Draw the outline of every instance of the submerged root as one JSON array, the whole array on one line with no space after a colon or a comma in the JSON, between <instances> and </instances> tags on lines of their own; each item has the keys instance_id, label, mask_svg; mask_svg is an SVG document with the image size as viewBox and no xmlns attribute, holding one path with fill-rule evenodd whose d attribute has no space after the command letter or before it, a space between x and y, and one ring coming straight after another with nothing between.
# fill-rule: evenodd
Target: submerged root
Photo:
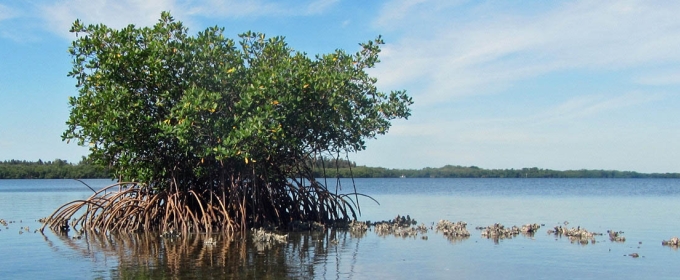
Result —
<instances>
[{"instance_id":1,"label":"submerged root","mask_svg":"<svg viewBox=\"0 0 680 280\"><path fill-rule=\"evenodd\" d=\"M277 244L283 244L287 243L288 239L288 235L273 233L275 232L269 232L261 228L252 231L251 236L256 249L260 252L271 248Z\"/></svg>"},{"instance_id":2,"label":"submerged root","mask_svg":"<svg viewBox=\"0 0 680 280\"><path fill-rule=\"evenodd\" d=\"M259 229L253 230L252 234L252 238L253 242L258 243L286 243L288 238L288 234L278 234L273 232L269 232L261 228Z\"/></svg>"}]
</instances>

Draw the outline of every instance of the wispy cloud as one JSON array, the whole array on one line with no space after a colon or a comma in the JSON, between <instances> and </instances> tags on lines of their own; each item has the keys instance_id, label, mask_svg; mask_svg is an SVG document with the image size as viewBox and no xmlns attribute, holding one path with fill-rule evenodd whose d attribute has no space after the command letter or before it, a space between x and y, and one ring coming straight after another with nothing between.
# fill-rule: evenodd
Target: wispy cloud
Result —
<instances>
[{"instance_id":1,"label":"wispy cloud","mask_svg":"<svg viewBox=\"0 0 680 280\"><path fill-rule=\"evenodd\" d=\"M382 9L378 18L376 19L375 24L381 27L390 27L396 22L402 22L408 15L412 13L416 10L416 6L427 2L427 0L397 0L383 5Z\"/></svg>"},{"instance_id":2,"label":"wispy cloud","mask_svg":"<svg viewBox=\"0 0 680 280\"><path fill-rule=\"evenodd\" d=\"M151 0L147 1L129 0L100 0L96 1L84 0L64 0L40 6L43 17L50 31L65 37L72 38L68 31L75 20L79 19L87 24L102 23L114 28L121 28L130 24L134 24L140 26L146 26L153 25L158 19L161 12L165 10L171 11L176 16L183 14L185 10L176 5L174 1L170 0Z\"/></svg>"},{"instance_id":3,"label":"wispy cloud","mask_svg":"<svg viewBox=\"0 0 680 280\"><path fill-rule=\"evenodd\" d=\"M25 11L26 6L30 6L30 5L21 1L13 1L6 4L0 4L0 38L5 38L13 41L22 43L35 41L37 37L36 35L30 33L29 30L35 29L35 23L32 21L21 21L22 18L31 18L31 14Z\"/></svg>"},{"instance_id":4,"label":"wispy cloud","mask_svg":"<svg viewBox=\"0 0 680 280\"><path fill-rule=\"evenodd\" d=\"M481 145L502 144L540 144L544 145L559 141L566 141L562 133L553 133L556 128L568 127L573 124L592 123L592 120L623 112L630 110L637 111L653 102L661 102L669 96L662 94L653 94L642 92L630 92L618 95L596 95L576 96L546 108L534 108L521 113L497 117L485 117L454 120L442 118L424 122L412 121L398 124L390 129L390 135L398 137L425 137L435 142L444 143L475 143Z\"/></svg>"},{"instance_id":5,"label":"wispy cloud","mask_svg":"<svg viewBox=\"0 0 680 280\"><path fill-rule=\"evenodd\" d=\"M618 110L625 110L639 106L644 106L649 103L663 100L666 96L664 94L640 92L630 92L611 96L596 95L580 96L574 97L558 105L544 110L526 119L533 125L543 125L560 122L583 119L600 115L607 115Z\"/></svg>"},{"instance_id":6,"label":"wispy cloud","mask_svg":"<svg viewBox=\"0 0 680 280\"><path fill-rule=\"evenodd\" d=\"M307 4L307 6L305 14L309 15L320 14L324 13L338 2L341 0L317 0Z\"/></svg>"},{"instance_id":7,"label":"wispy cloud","mask_svg":"<svg viewBox=\"0 0 680 280\"><path fill-rule=\"evenodd\" d=\"M0 5L0 21L3 21L15 17L17 13L11 8L5 5L1 4Z\"/></svg>"},{"instance_id":8,"label":"wispy cloud","mask_svg":"<svg viewBox=\"0 0 680 280\"><path fill-rule=\"evenodd\" d=\"M478 165L490 168L502 168L539 166L545 168L572 169L587 168L623 168L624 161L616 162L604 158L623 153L630 154L637 153L640 147L646 147L648 143L641 144L638 133L649 136L641 138L658 142L661 147L668 146L664 143L678 138L669 133L656 131L653 126L637 127L637 120L654 106L674 96L641 92L628 92L621 94L598 94L572 97L547 107L532 107L523 112L513 112L495 117L485 115L458 119L446 118L430 119L419 121L416 114L413 120L399 123L390 129L389 137L379 140L380 145L371 146L369 150L376 153L358 158L362 162L368 162L391 151L400 151L399 156L381 164L408 164L413 167L438 166L454 163L468 165ZM628 118L612 121L611 116L632 115ZM661 139L648 139L650 135L656 135Z\"/></svg>"},{"instance_id":9,"label":"wispy cloud","mask_svg":"<svg viewBox=\"0 0 680 280\"><path fill-rule=\"evenodd\" d=\"M647 73L639 76L634 79L635 82L642 85L657 86L680 85L680 69L672 69L670 70L654 71L651 73Z\"/></svg>"},{"instance_id":10,"label":"wispy cloud","mask_svg":"<svg viewBox=\"0 0 680 280\"><path fill-rule=\"evenodd\" d=\"M385 4L382 15L375 21L376 26L397 26L402 29L403 38L386 46L383 56L383 63L377 70L381 83L391 88L409 82L418 81L425 84L427 94L418 98L421 103L434 103L464 95L485 94L505 88L514 82L557 71L576 69L587 69L593 71L606 71L680 61L680 53L676 50L680 42L680 20L676 17L680 10L680 2L632 1L579 1L563 3L535 13L525 12L515 14L483 4L471 7L467 5L444 5L439 1L412 1L396 0ZM460 13L468 16L446 16ZM459 9L467 9L463 14ZM402 23L408 17L407 24Z\"/></svg>"},{"instance_id":11,"label":"wispy cloud","mask_svg":"<svg viewBox=\"0 0 680 280\"><path fill-rule=\"evenodd\" d=\"M270 16L302 16L320 14L324 12L338 2L339 0L289 1L268 1L254 0L246 1L230 0L226 1L220 0L211 0L203 2L195 2L191 3L192 9L192 14L210 17L222 16L239 18L249 16L249 17Z\"/></svg>"},{"instance_id":12,"label":"wispy cloud","mask_svg":"<svg viewBox=\"0 0 680 280\"><path fill-rule=\"evenodd\" d=\"M188 25L192 25L192 17L230 17L235 18L269 16L304 16L321 14L336 4L340 0L290 1L265 1L255 0L245 1L229 0L225 1L221 0L198 1L190 0L148 0L144 1L136 0L63 0L41 6L42 15L50 31L69 38L73 37L67 32L75 19L80 19L86 23L102 23L115 28L120 28L132 23L139 26L147 26L155 24L162 11L170 11L175 17L180 19Z\"/></svg>"},{"instance_id":13,"label":"wispy cloud","mask_svg":"<svg viewBox=\"0 0 680 280\"><path fill-rule=\"evenodd\" d=\"M383 29L399 30L405 28L413 30L415 26L424 27L430 27L439 26L443 24L450 23L452 14L448 12L468 2L468 0L392 0L384 2L373 24Z\"/></svg>"}]
</instances>

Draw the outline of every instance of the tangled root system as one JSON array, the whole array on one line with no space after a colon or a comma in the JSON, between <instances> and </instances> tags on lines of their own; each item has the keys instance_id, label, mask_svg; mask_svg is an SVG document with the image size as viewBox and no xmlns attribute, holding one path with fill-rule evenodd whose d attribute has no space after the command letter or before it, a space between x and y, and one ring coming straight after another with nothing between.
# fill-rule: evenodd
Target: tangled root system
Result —
<instances>
[{"instance_id":1,"label":"tangled root system","mask_svg":"<svg viewBox=\"0 0 680 280\"><path fill-rule=\"evenodd\" d=\"M339 194L331 192L321 182L289 180L282 184L256 184L250 179L224 188L207 189L173 188L166 190L156 190L150 186L134 182L122 182L111 185L97 191L87 199L74 201L64 204L46 219L41 231L47 226L58 232L68 232L71 228L79 232L85 229L101 232L117 232L156 231L164 233L225 231L232 232L262 226L285 229L295 222L318 222L326 224L356 219L357 200L361 193Z\"/></svg>"}]
</instances>

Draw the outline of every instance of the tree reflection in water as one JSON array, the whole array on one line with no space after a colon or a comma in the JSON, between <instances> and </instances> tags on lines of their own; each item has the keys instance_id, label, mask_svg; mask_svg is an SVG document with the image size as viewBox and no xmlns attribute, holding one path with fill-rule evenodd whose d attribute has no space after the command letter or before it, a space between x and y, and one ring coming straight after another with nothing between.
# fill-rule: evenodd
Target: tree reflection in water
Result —
<instances>
[{"instance_id":1,"label":"tree reflection in water","mask_svg":"<svg viewBox=\"0 0 680 280\"><path fill-rule=\"evenodd\" d=\"M252 278L261 279L298 278L342 278L353 277L360 238L364 236L366 232L354 232L347 230L328 230L324 231L289 233L287 243L262 244L253 242L249 235L235 234L230 235L224 234L217 235L195 234L179 237L163 237L156 233L114 234L86 233L79 239L57 234L62 242L78 254L90 259L97 266L105 266L110 272L110 278L117 279L174 278L178 279L193 278L199 279ZM53 243L45 236L48 245Z\"/></svg>"}]
</instances>

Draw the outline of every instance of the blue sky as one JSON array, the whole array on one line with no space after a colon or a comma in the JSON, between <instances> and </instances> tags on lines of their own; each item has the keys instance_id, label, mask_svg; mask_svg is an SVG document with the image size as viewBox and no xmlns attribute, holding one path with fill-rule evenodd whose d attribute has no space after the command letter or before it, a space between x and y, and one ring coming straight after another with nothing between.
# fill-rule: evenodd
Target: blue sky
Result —
<instances>
[{"instance_id":1,"label":"blue sky","mask_svg":"<svg viewBox=\"0 0 680 280\"><path fill-rule=\"evenodd\" d=\"M312 1L75 0L45 1L35 0L13 1L0 1L0 159L51 160L59 158L77 162L88 150L60 140L69 112L67 98L76 94L75 81L66 75L72 65L67 49L74 37L68 31L75 18L87 23L100 23L119 28L131 23L141 26L155 24L162 10L168 10L194 32L216 25L224 27L230 36L249 30L284 36L292 47L309 54L326 53L339 48L349 51L358 50L358 44L382 35L386 42L379 65L371 71L383 91L405 89L414 98L412 117L407 121L396 121L388 134L369 141L367 150L349 156L360 165L406 168L439 167L448 164L491 168L610 169L646 172L680 172L680 16L680 1L490 1L420 0L368 1L320 0Z\"/></svg>"}]
</instances>

